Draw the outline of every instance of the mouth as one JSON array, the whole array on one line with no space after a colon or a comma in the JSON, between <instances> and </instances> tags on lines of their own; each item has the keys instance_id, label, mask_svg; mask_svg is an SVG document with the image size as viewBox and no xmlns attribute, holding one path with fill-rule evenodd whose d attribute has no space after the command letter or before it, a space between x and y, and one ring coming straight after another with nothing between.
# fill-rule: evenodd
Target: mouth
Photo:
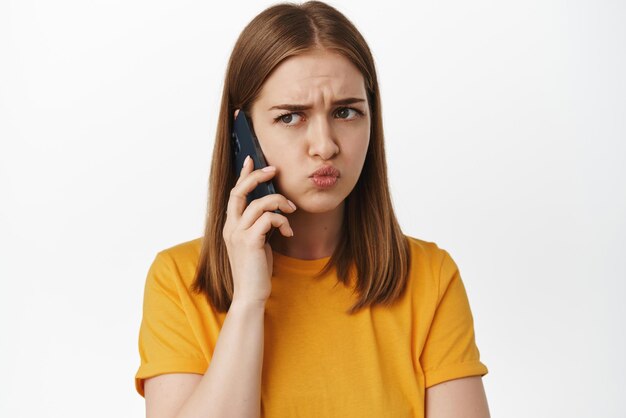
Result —
<instances>
[{"instance_id":1,"label":"mouth","mask_svg":"<svg viewBox=\"0 0 626 418\"><path fill-rule=\"evenodd\" d=\"M337 176L312 176L310 178L314 185L318 187L319 188L329 188L333 186L337 183L339 177Z\"/></svg>"},{"instance_id":2,"label":"mouth","mask_svg":"<svg viewBox=\"0 0 626 418\"><path fill-rule=\"evenodd\" d=\"M339 170L332 166L323 166L312 173L310 177L340 177L340 173Z\"/></svg>"}]
</instances>

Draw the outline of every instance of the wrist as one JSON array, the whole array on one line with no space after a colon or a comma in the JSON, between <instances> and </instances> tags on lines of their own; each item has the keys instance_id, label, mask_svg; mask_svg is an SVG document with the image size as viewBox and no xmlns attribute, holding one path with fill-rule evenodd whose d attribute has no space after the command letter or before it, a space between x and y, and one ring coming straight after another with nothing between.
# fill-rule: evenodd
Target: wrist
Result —
<instances>
[{"instance_id":1,"label":"wrist","mask_svg":"<svg viewBox=\"0 0 626 418\"><path fill-rule=\"evenodd\" d=\"M251 299L243 297L239 297L233 296L232 303L231 301L230 309L234 308L251 309L265 309L267 299Z\"/></svg>"}]
</instances>

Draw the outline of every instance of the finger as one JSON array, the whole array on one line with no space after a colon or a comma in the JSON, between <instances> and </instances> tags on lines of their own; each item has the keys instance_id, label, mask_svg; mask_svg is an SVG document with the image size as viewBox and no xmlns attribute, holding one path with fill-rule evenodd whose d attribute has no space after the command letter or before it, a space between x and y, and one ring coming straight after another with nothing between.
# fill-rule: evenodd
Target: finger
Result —
<instances>
[{"instance_id":1,"label":"finger","mask_svg":"<svg viewBox=\"0 0 626 418\"><path fill-rule=\"evenodd\" d=\"M248 193L252 191L258 184L269 181L276 173L276 167L272 166L268 166L261 169L253 170L241 178L241 182L235 185L234 190L235 188L237 193ZM248 165L252 166L254 164L252 162L248 162Z\"/></svg>"},{"instance_id":2,"label":"finger","mask_svg":"<svg viewBox=\"0 0 626 418\"><path fill-rule=\"evenodd\" d=\"M272 212L276 210L279 210L285 213L293 213L296 209L295 205L282 195L278 194L271 194L258 199L253 200L244 210L239 222L240 222L240 228L247 229L252 226L257 219L265 212L268 211Z\"/></svg>"},{"instance_id":3,"label":"finger","mask_svg":"<svg viewBox=\"0 0 626 418\"><path fill-rule=\"evenodd\" d=\"M259 183L268 181L274 176L275 172L271 170L267 171L259 170L255 170L255 171L245 176L245 178L231 190L227 208L227 216L238 220L243 212L247 204L247 195L255 189ZM252 165L250 161L247 164Z\"/></svg>"},{"instance_id":4,"label":"finger","mask_svg":"<svg viewBox=\"0 0 626 418\"><path fill-rule=\"evenodd\" d=\"M256 235L261 236L267 234L273 226L279 229L282 235L289 237L294 236L293 231L289 224L288 219L283 215L271 212L264 212L264 214L260 217L257 220L248 230Z\"/></svg>"},{"instance_id":5,"label":"finger","mask_svg":"<svg viewBox=\"0 0 626 418\"><path fill-rule=\"evenodd\" d=\"M252 171L254 163L251 157L248 154L244 160L244 161L240 175L237 181L235 186L239 185L244 178ZM232 190L227 204L226 213L227 219L232 218L236 216L238 218L243 209L236 213L234 212L240 209L236 209L240 206L232 203L234 191ZM235 199L239 199L239 197L235 197ZM245 209L245 202L244 207ZM245 201L245 195L244 198Z\"/></svg>"},{"instance_id":6,"label":"finger","mask_svg":"<svg viewBox=\"0 0 626 418\"><path fill-rule=\"evenodd\" d=\"M248 155L244 161L240 174L236 183L236 185L240 183L250 172L254 171L254 163L251 157Z\"/></svg>"}]
</instances>

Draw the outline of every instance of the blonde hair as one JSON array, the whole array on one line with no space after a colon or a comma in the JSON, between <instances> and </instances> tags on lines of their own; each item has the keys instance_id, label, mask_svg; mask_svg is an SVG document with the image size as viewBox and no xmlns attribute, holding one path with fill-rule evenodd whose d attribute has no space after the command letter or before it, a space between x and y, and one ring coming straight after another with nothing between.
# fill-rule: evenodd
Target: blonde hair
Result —
<instances>
[{"instance_id":1,"label":"blonde hair","mask_svg":"<svg viewBox=\"0 0 626 418\"><path fill-rule=\"evenodd\" d=\"M231 190L236 182L230 138L235 108L249 109L259 95L262 85L274 68L287 58L315 50L323 49L338 53L350 60L363 73L371 117L370 141L362 171L354 188L346 198L341 236L338 244L320 276L326 274L335 266L339 282L349 285L351 274L355 279L353 292L359 299L347 312L352 315L364 307L376 304L390 305L404 293L410 266L410 250L408 240L403 234L395 216L389 192L379 89L373 57L367 43L353 24L338 10L321 1L308 1L302 4L282 3L271 6L260 13L244 28L234 47L227 67L210 173L206 225L197 269L192 289L205 294L209 302L220 312L227 312L233 298L233 280L226 247L222 234L226 218L225 211Z\"/></svg>"}]
</instances>

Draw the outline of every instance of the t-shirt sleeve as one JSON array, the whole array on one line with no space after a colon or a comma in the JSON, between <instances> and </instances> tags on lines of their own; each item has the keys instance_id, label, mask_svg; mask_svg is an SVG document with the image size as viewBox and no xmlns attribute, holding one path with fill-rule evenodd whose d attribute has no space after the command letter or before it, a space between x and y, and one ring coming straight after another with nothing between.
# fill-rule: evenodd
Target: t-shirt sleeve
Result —
<instances>
[{"instance_id":1,"label":"t-shirt sleeve","mask_svg":"<svg viewBox=\"0 0 626 418\"><path fill-rule=\"evenodd\" d=\"M138 393L144 397L144 379L166 373L195 373L204 374L208 366L207 362L195 337L181 302L179 290L183 285L173 261L167 253L161 252L156 255L149 269L146 280L144 292L142 321L140 326L138 343L140 358L140 365L135 376L135 386Z\"/></svg>"},{"instance_id":2,"label":"t-shirt sleeve","mask_svg":"<svg viewBox=\"0 0 626 418\"><path fill-rule=\"evenodd\" d=\"M448 380L471 376L483 376L488 373L488 369L480 360L480 354L475 341L473 318L465 288L458 267L447 251L442 250L444 254L440 271L439 280L438 302L430 328L420 359L425 379L425 388L429 387Z\"/></svg>"}]
</instances>

